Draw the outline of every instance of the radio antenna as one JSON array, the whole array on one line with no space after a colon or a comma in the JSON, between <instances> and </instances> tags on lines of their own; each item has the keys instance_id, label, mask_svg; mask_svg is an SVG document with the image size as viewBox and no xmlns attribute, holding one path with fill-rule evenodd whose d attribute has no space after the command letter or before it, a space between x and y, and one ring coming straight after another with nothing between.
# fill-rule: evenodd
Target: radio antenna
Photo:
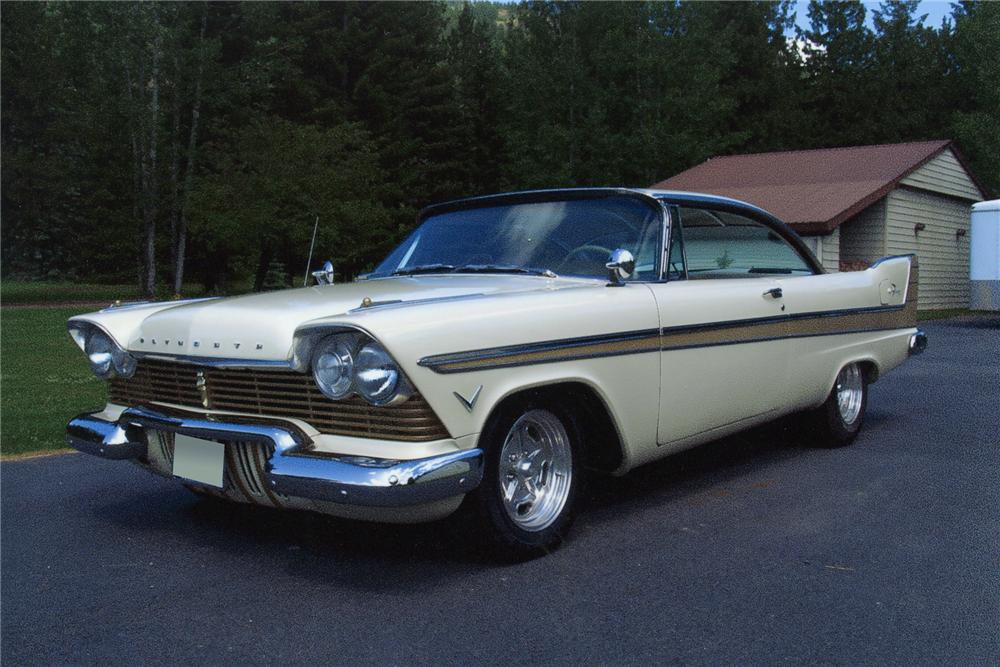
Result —
<instances>
[{"instance_id":1,"label":"radio antenna","mask_svg":"<svg viewBox=\"0 0 1000 667\"><path fill-rule=\"evenodd\" d=\"M305 273L303 287L307 287L310 274L311 260L313 253L318 226L319 217L317 214L312 235Z\"/></svg>"}]
</instances>

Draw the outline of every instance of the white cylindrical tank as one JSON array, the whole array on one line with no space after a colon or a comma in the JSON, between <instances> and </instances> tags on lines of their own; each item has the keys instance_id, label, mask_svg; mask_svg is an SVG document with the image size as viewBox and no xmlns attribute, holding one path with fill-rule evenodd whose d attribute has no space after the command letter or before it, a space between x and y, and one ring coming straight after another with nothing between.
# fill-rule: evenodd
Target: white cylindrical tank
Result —
<instances>
[{"instance_id":1,"label":"white cylindrical tank","mask_svg":"<svg viewBox=\"0 0 1000 667\"><path fill-rule=\"evenodd\" d=\"M972 206L970 244L970 308L974 310L985 310L1000 311L1000 199L977 203Z\"/></svg>"}]
</instances>

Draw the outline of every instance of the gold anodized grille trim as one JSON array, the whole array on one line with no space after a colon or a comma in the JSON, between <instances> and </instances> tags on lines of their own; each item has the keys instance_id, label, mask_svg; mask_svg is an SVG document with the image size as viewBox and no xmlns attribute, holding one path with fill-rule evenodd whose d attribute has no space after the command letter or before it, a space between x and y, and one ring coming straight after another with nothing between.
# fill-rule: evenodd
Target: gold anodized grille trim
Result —
<instances>
[{"instance_id":1,"label":"gold anodized grille trim","mask_svg":"<svg viewBox=\"0 0 1000 667\"><path fill-rule=\"evenodd\" d=\"M127 379L117 378L109 381L109 401L128 406L158 403L247 414L255 416L298 419L307 422L323 434L401 441L426 442L449 438L448 432L434 411L418 393L398 406L384 407L373 406L359 397L333 402L318 390L310 375L287 370L214 368L188 365L156 360L144 360L139 363L135 375Z\"/></svg>"}]
</instances>

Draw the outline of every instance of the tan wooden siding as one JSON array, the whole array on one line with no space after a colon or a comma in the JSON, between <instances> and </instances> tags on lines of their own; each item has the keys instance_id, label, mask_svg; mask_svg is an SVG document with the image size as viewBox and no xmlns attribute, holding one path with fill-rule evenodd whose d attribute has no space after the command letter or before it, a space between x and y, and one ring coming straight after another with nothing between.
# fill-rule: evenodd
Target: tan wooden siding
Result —
<instances>
[{"instance_id":1,"label":"tan wooden siding","mask_svg":"<svg viewBox=\"0 0 1000 667\"><path fill-rule=\"evenodd\" d=\"M886 248L886 232L885 221L886 199L877 202L840 226L840 255L839 259L845 262L869 264L881 257L887 255Z\"/></svg>"},{"instance_id":2,"label":"tan wooden siding","mask_svg":"<svg viewBox=\"0 0 1000 667\"><path fill-rule=\"evenodd\" d=\"M802 236L803 240L820 262L824 269L830 272L835 272L839 271L839 257L840 229L836 228L832 233L824 235L818 235Z\"/></svg>"},{"instance_id":3,"label":"tan wooden siding","mask_svg":"<svg viewBox=\"0 0 1000 667\"><path fill-rule=\"evenodd\" d=\"M839 228L835 228L833 232L822 237L822 250L820 259L824 269L831 272L835 272L839 271L841 232Z\"/></svg>"},{"instance_id":4,"label":"tan wooden siding","mask_svg":"<svg viewBox=\"0 0 1000 667\"><path fill-rule=\"evenodd\" d=\"M979 201L984 198L983 194L975 185L951 149L947 149L901 181L902 185L938 192L975 201Z\"/></svg>"},{"instance_id":5,"label":"tan wooden siding","mask_svg":"<svg viewBox=\"0 0 1000 667\"><path fill-rule=\"evenodd\" d=\"M919 309L923 310L968 307L969 291L969 229L971 204L925 192L921 192L900 188L890 193L886 199L887 255L916 253L920 262ZM922 223L926 228L915 234L915 226ZM966 230L964 236L956 236L956 230Z\"/></svg>"}]
</instances>

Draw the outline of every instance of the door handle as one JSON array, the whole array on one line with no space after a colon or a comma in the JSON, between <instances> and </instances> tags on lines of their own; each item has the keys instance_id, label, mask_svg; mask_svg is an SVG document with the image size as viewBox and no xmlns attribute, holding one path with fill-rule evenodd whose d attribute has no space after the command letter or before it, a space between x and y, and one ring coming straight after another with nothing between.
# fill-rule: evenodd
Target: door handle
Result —
<instances>
[{"instance_id":1,"label":"door handle","mask_svg":"<svg viewBox=\"0 0 1000 667\"><path fill-rule=\"evenodd\" d=\"M782 298L783 294L782 288L776 287L768 290L763 293L765 297L769 296L775 299Z\"/></svg>"}]
</instances>

